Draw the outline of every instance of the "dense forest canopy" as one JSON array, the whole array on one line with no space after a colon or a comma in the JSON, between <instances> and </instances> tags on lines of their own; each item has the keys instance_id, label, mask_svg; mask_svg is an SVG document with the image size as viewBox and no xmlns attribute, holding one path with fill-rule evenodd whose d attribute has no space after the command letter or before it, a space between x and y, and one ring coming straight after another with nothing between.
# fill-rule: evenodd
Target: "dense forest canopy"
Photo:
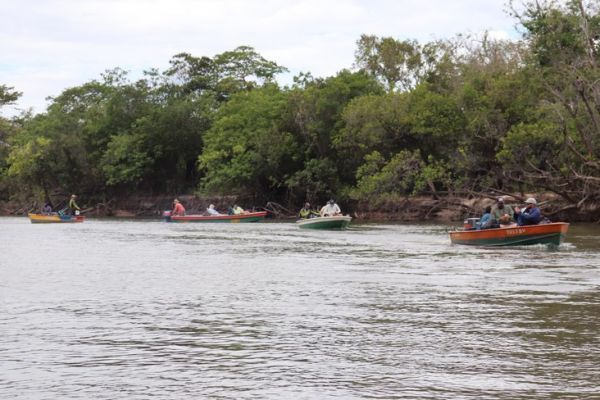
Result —
<instances>
[{"instance_id":1,"label":"dense forest canopy","mask_svg":"<svg viewBox=\"0 0 600 400\"><path fill-rule=\"evenodd\" d=\"M524 35L520 41L495 40L489 37L463 37L426 43L364 34L358 38L354 65L330 77L316 78L307 72L295 77L293 86L280 87L274 78L287 70L245 45L212 57L175 54L167 71L148 70L142 79L131 81L127 72L117 68L106 72L100 78L66 90L52 100L46 112L36 115L28 113L10 119L0 118L0 200L34 198L44 200L55 194L80 193L96 198L144 194L217 193L247 196L261 201L274 200L294 207L306 200L318 202L334 194L340 200L353 200L373 207L410 195L437 195L495 190L505 192L554 192L574 208L600 200L600 11L596 1L571 0L566 2L531 1L512 9ZM0 83L0 108L17 100L22 93Z\"/></svg>"}]
</instances>

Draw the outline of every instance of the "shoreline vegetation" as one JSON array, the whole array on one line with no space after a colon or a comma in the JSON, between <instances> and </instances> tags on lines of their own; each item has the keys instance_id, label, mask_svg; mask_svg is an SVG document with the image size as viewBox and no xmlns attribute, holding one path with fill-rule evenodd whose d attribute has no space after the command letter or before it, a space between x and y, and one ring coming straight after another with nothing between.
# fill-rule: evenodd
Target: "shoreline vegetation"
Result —
<instances>
[{"instance_id":1,"label":"shoreline vegetation","mask_svg":"<svg viewBox=\"0 0 600 400\"><path fill-rule=\"evenodd\" d=\"M246 207L272 208L273 215L291 215L307 201L316 206L332 198L357 219L409 221L420 220L454 220L477 215L500 194L514 196L515 205L533 193L550 219L598 222L600 198L600 8L595 0L533 0L510 3L510 11L522 34L521 40L499 40L487 35L464 35L428 42L363 34L357 39L354 64L330 77L314 77L309 71L297 74L290 85L280 86L275 78L289 70L245 45L210 57L181 53L173 56L166 70L150 69L134 82L121 67L106 71L101 77L67 89L49 100L48 109L36 115L29 110L9 119L0 117L0 204L4 213L18 214L75 193L93 215L156 215L183 193L194 194L185 205L191 213L205 208L207 199L223 210L233 197ZM17 101L22 93L0 81L0 108Z\"/></svg>"},{"instance_id":2,"label":"shoreline vegetation","mask_svg":"<svg viewBox=\"0 0 600 400\"><path fill-rule=\"evenodd\" d=\"M357 220L367 222L439 222L444 223L459 222L468 217L479 217L486 206L495 204L497 196L475 196L461 197L448 195L435 198L431 196L407 196L400 199L388 200L377 205L363 204L356 202L347 205L343 204L343 213L351 216ZM126 198L95 202L82 202L82 213L89 217L162 218L163 212L171 209L173 196L133 196ZM219 211L224 212L234 204L242 204L247 210L268 211L268 218L281 219L298 219L298 210L289 209L275 202L268 202L264 204L254 204L251 199L242 200L237 196L217 196L179 195L178 198L186 208L187 214L204 214L209 204L214 204ZM553 194L541 194L538 199L543 215L554 222L577 222L600 223L600 203L583 209L575 204L567 204L560 197ZM24 206L22 202L8 202L0 203L0 216L25 216L29 212L39 212L43 204L34 201ZM524 199L532 195L514 196L504 194L506 204L522 206Z\"/></svg>"}]
</instances>

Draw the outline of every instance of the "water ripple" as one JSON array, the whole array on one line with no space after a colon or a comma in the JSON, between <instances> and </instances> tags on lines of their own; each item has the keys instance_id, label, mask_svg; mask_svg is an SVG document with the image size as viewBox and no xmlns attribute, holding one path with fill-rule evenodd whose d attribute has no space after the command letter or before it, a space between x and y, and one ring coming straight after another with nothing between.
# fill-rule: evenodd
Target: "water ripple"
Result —
<instances>
[{"instance_id":1,"label":"water ripple","mask_svg":"<svg viewBox=\"0 0 600 400\"><path fill-rule=\"evenodd\" d=\"M305 232L288 223L180 225L146 221L91 220L78 226L31 226L25 219L9 218L0 220L5 237L0 262L0 394L2 398L49 399L245 398L453 399L595 399L600 391L600 336L600 282L597 241L600 231L591 227L572 228L567 245L551 251L544 247L501 249L481 249L450 245L445 225L363 225L344 232Z\"/></svg>"}]
</instances>

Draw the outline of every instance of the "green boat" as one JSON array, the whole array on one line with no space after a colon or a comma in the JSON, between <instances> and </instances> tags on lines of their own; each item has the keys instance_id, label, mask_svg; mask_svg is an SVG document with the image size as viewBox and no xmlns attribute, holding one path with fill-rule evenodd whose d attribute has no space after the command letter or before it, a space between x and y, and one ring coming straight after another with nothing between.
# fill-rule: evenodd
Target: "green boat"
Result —
<instances>
[{"instance_id":1,"label":"green boat","mask_svg":"<svg viewBox=\"0 0 600 400\"><path fill-rule=\"evenodd\" d=\"M321 217L305 219L299 220L296 222L300 228L305 229L332 230L340 230L344 229L349 225L352 218L349 216L331 216L329 217Z\"/></svg>"}]
</instances>

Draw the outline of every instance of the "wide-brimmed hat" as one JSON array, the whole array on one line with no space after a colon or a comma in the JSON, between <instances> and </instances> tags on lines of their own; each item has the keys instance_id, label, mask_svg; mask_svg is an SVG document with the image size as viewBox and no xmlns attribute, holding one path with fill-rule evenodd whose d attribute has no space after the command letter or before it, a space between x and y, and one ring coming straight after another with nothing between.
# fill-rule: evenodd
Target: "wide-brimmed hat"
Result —
<instances>
[{"instance_id":1,"label":"wide-brimmed hat","mask_svg":"<svg viewBox=\"0 0 600 400\"><path fill-rule=\"evenodd\" d=\"M528 204L537 205L537 203L535 199L536 198L527 198L529 199L525 200L525 204Z\"/></svg>"}]
</instances>

